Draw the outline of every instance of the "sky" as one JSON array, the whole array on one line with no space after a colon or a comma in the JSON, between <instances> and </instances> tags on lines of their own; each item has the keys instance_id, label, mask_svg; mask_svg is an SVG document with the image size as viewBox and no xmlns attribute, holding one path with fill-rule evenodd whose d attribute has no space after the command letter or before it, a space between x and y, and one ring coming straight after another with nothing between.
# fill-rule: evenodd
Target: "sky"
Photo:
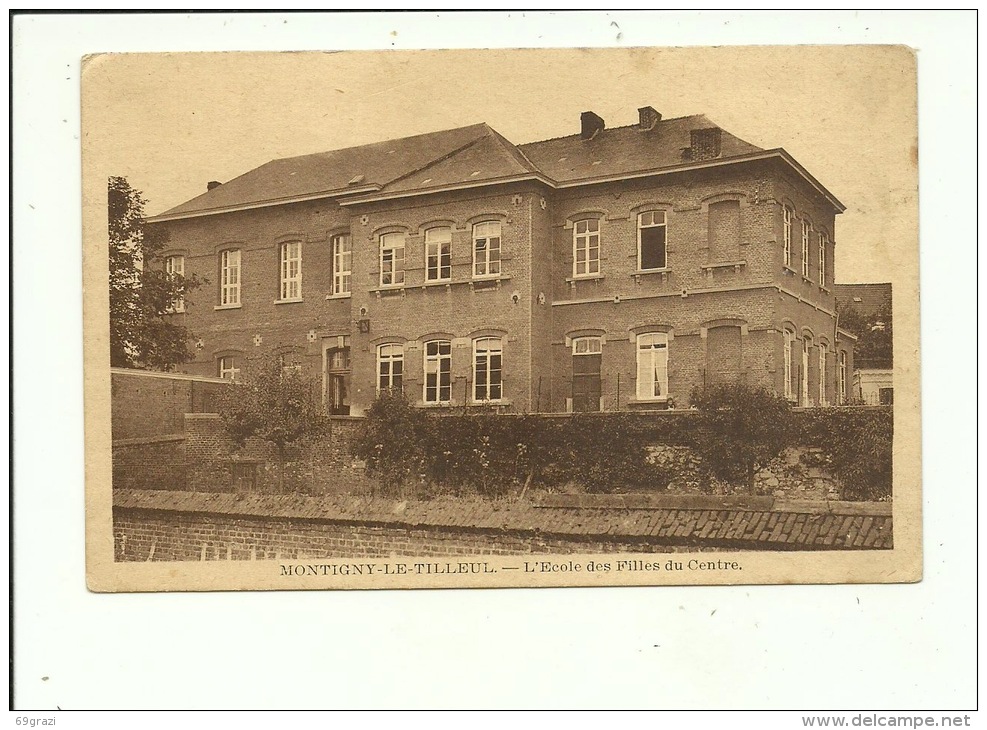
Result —
<instances>
[{"instance_id":1,"label":"sky","mask_svg":"<svg viewBox=\"0 0 987 730\"><path fill-rule=\"evenodd\" d=\"M108 54L88 60L83 73L84 160L99 176L122 175L146 195L148 216L160 213L205 191L207 180L227 181L275 158L305 154L485 122L516 144L577 133L580 111L595 110L611 127L636 123L638 106L652 105L667 118L702 113L726 130L762 148L785 148L848 208L836 221L836 275L839 282L888 281L899 242L914 242L916 207L915 73L912 52L902 46L769 46L765 47L478 50L279 53Z\"/></svg>"}]
</instances>

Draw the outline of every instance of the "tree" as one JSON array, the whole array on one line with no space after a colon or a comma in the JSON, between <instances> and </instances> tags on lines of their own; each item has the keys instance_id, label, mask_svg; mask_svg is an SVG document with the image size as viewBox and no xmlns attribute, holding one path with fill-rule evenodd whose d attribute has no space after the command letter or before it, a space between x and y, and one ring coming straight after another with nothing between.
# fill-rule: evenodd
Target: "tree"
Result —
<instances>
[{"instance_id":1,"label":"tree","mask_svg":"<svg viewBox=\"0 0 987 730\"><path fill-rule=\"evenodd\" d=\"M879 309L865 316L851 304L841 303L837 308L840 327L853 334L858 338L854 345L854 360L858 367L891 367L893 360L893 325L891 301L888 297Z\"/></svg>"},{"instance_id":2,"label":"tree","mask_svg":"<svg viewBox=\"0 0 987 730\"><path fill-rule=\"evenodd\" d=\"M291 447L329 432L330 418L316 395L315 381L303 378L295 369L283 367L281 358L268 354L252 371L248 370L243 381L231 383L220 399L219 412L228 433L237 445L242 446L249 437L257 437L272 444L277 452L279 468L279 491L284 492L284 471L287 452Z\"/></svg>"},{"instance_id":3,"label":"tree","mask_svg":"<svg viewBox=\"0 0 987 730\"><path fill-rule=\"evenodd\" d=\"M788 400L762 388L755 388L743 383L712 385L704 390L695 389L689 400L699 410L697 449L704 462L714 475L728 482L745 484L752 489L755 475L788 446L791 439L791 405Z\"/></svg>"},{"instance_id":4,"label":"tree","mask_svg":"<svg viewBox=\"0 0 987 730\"><path fill-rule=\"evenodd\" d=\"M167 234L160 227L145 227L144 222L145 198L122 177L111 177L108 181L109 295L110 305L110 353L112 366L168 370L195 357L187 345L192 334L169 313L179 299L189 306L187 295L205 282L197 277L165 272L161 254L167 243Z\"/></svg>"}]
</instances>

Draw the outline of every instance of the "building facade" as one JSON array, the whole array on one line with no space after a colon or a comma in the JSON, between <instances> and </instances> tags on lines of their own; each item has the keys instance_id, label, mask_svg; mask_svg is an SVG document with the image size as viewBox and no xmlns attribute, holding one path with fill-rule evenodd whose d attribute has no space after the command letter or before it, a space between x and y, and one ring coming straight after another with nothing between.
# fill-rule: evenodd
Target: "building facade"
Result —
<instances>
[{"instance_id":1,"label":"building facade","mask_svg":"<svg viewBox=\"0 0 987 730\"><path fill-rule=\"evenodd\" d=\"M147 221L169 230L168 270L205 277L211 282L174 308L195 336L196 359L181 369L194 374L235 378L263 353L278 352L284 365L319 379L326 404L335 413L362 414L382 390L400 389L420 407L494 406L502 410L552 412L687 407L692 388L734 380L767 387L805 407L845 402L853 366L852 338L837 329L834 293L835 218L845 207L783 149L763 150L729 134L701 115L665 120L652 107L643 107L636 125L608 129L598 115L584 111L577 135L515 146L485 124L314 155L273 161Z\"/></svg>"}]
</instances>

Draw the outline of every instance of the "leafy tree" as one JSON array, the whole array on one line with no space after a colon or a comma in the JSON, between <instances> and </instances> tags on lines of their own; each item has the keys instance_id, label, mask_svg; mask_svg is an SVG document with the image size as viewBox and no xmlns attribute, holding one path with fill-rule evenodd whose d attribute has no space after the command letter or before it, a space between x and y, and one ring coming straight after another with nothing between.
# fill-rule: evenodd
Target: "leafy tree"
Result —
<instances>
[{"instance_id":1,"label":"leafy tree","mask_svg":"<svg viewBox=\"0 0 987 730\"><path fill-rule=\"evenodd\" d=\"M110 353L112 366L168 370L195 357L187 345L192 334L168 313L180 299L189 307L187 295L206 282L197 277L165 273L161 253L167 243L167 234L159 227L145 227L144 222L145 197L122 177L111 177L108 181L109 295L110 303Z\"/></svg>"},{"instance_id":2,"label":"leafy tree","mask_svg":"<svg viewBox=\"0 0 987 730\"><path fill-rule=\"evenodd\" d=\"M858 366L885 366L890 367L893 361L893 325L891 301L889 297L879 309L868 316L864 316L851 304L842 303L838 306L839 326L855 335L858 339L854 346L854 359Z\"/></svg>"},{"instance_id":3,"label":"leafy tree","mask_svg":"<svg viewBox=\"0 0 987 730\"><path fill-rule=\"evenodd\" d=\"M257 437L272 444L277 452L279 468L279 491L284 492L285 459L289 449L303 442L328 433L331 421L316 394L315 380L303 378L296 370L283 367L281 359L274 355L268 355L241 381L232 383L220 398L219 412L228 433L235 443L242 446L249 437Z\"/></svg>"},{"instance_id":4,"label":"leafy tree","mask_svg":"<svg viewBox=\"0 0 987 730\"><path fill-rule=\"evenodd\" d=\"M743 383L712 385L705 390L697 389L692 392L690 401L699 411L698 436L695 446L706 465L715 476L729 482L753 487L754 476L789 445L791 438L791 406L788 400L762 388L755 388Z\"/></svg>"}]
</instances>

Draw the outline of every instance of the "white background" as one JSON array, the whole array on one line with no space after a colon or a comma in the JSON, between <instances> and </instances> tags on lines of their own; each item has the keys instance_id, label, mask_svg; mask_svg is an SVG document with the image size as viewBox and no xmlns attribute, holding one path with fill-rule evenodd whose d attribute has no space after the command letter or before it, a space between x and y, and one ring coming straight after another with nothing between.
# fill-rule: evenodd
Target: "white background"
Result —
<instances>
[{"instance_id":1,"label":"white background","mask_svg":"<svg viewBox=\"0 0 987 730\"><path fill-rule=\"evenodd\" d=\"M14 19L13 282L16 707L20 709L143 708L529 707L840 709L970 709L975 705L976 659L975 293L975 15L971 13L689 13L410 15L21 16ZM891 43L915 46L919 57L923 417L924 423L925 580L916 585L354 592L99 595L87 593L84 580L82 346L79 148L79 57L106 51L253 50L341 48L706 45L767 43Z\"/></svg>"}]
</instances>

